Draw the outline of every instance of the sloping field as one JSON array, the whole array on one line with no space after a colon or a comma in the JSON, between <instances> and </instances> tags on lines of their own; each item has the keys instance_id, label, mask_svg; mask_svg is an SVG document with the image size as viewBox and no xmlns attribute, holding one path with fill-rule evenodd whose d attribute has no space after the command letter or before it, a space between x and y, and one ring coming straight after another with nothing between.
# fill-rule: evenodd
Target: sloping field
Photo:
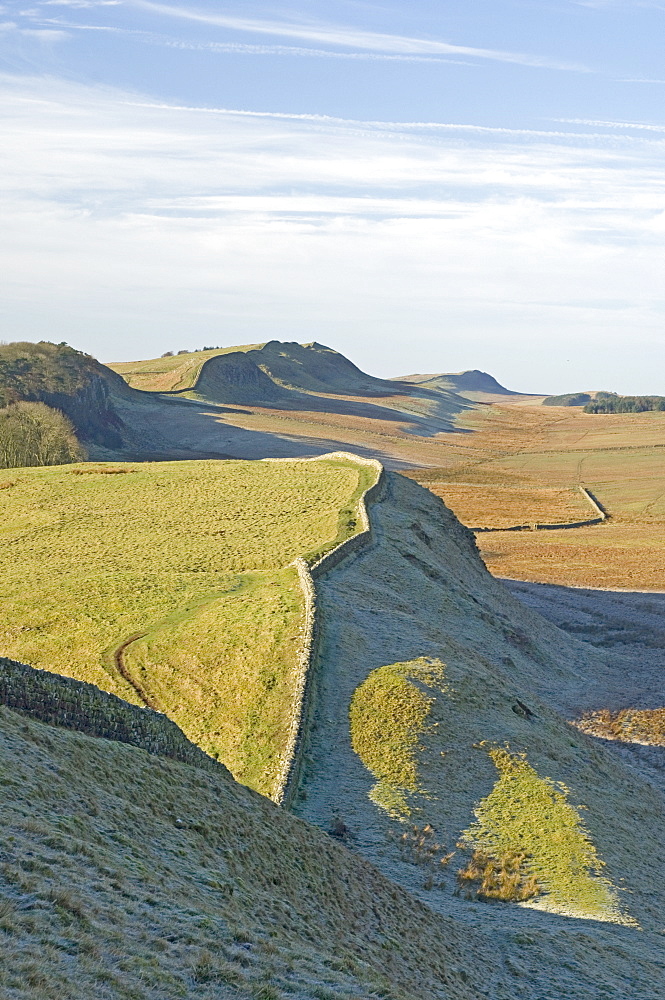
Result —
<instances>
[{"instance_id":1,"label":"sloping field","mask_svg":"<svg viewBox=\"0 0 665 1000\"><path fill-rule=\"evenodd\" d=\"M433 495L402 476L390 474L387 498L371 508L375 546L319 583L322 641L317 705L297 811L304 818L339 832L353 847L438 912L487 929L499 948L521 942L514 966L513 997L594 1000L599 996L651 1000L665 996L662 955L664 797L653 771L640 769L568 724L587 710L650 703L663 680L659 663L642 664L572 639L514 599L483 567L471 536Z\"/></svg>"},{"instance_id":2,"label":"sloping field","mask_svg":"<svg viewBox=\"0 0 665 1000\"><path fill-rule=\"evenodd\" d=\"M106 366L121 375L132 388L153 392L169 392L190 389L195 385L203 365L211 358L230 353L245 352L261 348L263 344L257 344L182 353L143 361L110 363Z\"/></svg>"},{"instance_id":3,"label":"sloping field","mask_svg":"<svg viewBox=\"0 0 665 1000\"><path fill-rule=\"evenodd\" d=\"M365 1000L382 997L386 1000L478 1000L512 1000L507 966L484 935L437 917L371 867L326 836L228 778L131 747L49 726L0 707L0 766L4 792L0 806L2 861L0 869L0 992L6 1000L212 1000Z\"/></svg>"},{"instance_id":4,"label":"sloping field","mask_svg":"<svg viewBox=\"0 0 665 1000\"><path fill-rule=\"evenodd\" d=\"M331 458L313 462L192 462L128 465L112 463L14 471L11 486L2 492L3 518L0 527L0 565L3 611L0 627L0 652L14 659L91 682L123 698L167 712L201 748L225 761L236 777L271 795L286 744L292 710L297 658L302 639L303 597L292 561L298 556L313 558L356 532L356 501L376 473L349 460Z\"/></svg>"}]
</instances>

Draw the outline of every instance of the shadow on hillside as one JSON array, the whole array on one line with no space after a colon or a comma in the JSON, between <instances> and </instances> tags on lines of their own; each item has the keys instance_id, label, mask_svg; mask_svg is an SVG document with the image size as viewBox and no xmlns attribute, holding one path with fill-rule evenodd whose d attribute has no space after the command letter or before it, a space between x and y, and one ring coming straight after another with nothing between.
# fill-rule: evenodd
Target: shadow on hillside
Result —
<instances>
[{"instance_id":1,"label":"shadow on hillside","mask_svg":"<svg viewBox=\"0 0 665 1000\"><path fill-rule=\"evenodd\" d=\"M516 598L573 637L608 653L608 683L610 674L620 671L622 684L615 686L606 706L612 709L637 705L644 708L660 708L665 702L663 687L663 658L665 654L665 593L642 591L617 591L526 582L505 579L501 581ZM604 680L599 678L601 688Z\"/></svg>"},{"instance_id":2,"label":"shadow on hillside","mask_svg":"<svg viewBox=\"0 0 665 1000\"><path fill-rule=\"evenodd\" d=\"M125 403L122 408L122 418L128 431L125 449L116 457L132 461L159 461L197 459L233 459L256 460L266 458L287 458L310 457L336 451L350 451L364 457L376 458L392 469L411 468L414 462L400 460L383 451L327 436L300 436L245 429L224 421L225 415L252 412L236 407L204 404L189 400L165 402L155 397L139 406Z\"/></svg>"}]
</instances>

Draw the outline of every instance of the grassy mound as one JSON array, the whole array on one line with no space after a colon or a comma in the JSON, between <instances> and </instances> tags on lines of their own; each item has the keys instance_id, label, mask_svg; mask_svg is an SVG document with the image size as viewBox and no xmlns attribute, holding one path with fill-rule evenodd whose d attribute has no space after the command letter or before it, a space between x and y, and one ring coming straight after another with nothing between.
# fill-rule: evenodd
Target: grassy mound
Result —
<instances>
[{"instance_id":1,"label":"grassy mound","mask_svg":"<svg viewBox=\"0 0 665 1000\"><path fill-rule=\"evenodd\" d=\"M422 658L414 661L387 665L374 670L356 690L350 708L350 722L352 746L365 765L378 780L370 794L371 799L395 818L407 818L411 813L409 798L411 794L422 790L418 775L418 755L421 750L420 739L427 727L427 720L435 698L426 692L432 689L443 690L444 664Z\"/></svg>"},{"instance_id":2,"label":"grassy mound","mask_svg":"<svg viewBox=\"0 0 665 1000\"><path fill-rule=\"evenodd\" d=\"M431 920L429 911L363 861L326 836L222 775L153 756L137 748L45 725L1 707L0 712L0 770L3 786L0 821L3 849L0 870L0 994L8 1000L221 1000L358 1000L375 996L393 1000L473 1000L488 989L500 1000L511 996L506 988L494 988L494 980L504 978L483 937L448 920Z\"/></svg>"},{"instance_id":3,"label":"grassy mound","mask_svg":"<svg viewBox=\"0 0 665 1000\"><path fill-rule=\"evenodd\" d=\"M488 752L500 775L492 791L475 809L476 822L462 834L462 844L485 853L487 860L520 857L520 867L546 895L546 903L555 910L593 919L620 922L626 919L620 911L616 890L602 875L603 865L577 810L568 802L566 787L539 776L523 754L511 754L508 749L494 747ZM515 898L527 899L538 890L520 896L521 886L516 885Z\"/></svg>"},{"instance_id":4,"label":"grassy mound","mask_svg":"<svg viewBox=\"0 0 665 1000\"><path fill-rule=\"evenodd\" d=\"M1 651L14 659L96 684L105 690L165 712L197 743L224 761L238 778L268 794L272 792L290 721L303 607L293 560L297 555L312 559L355 532L354 505L376 472L349 460L333 459L310 462L192 462L132 465L112 464L19 470L13 474L13 486L3 494L5 514L1 530L0 570L4 583L4 612L0 630Z\"/></svg>"}]
</instances>

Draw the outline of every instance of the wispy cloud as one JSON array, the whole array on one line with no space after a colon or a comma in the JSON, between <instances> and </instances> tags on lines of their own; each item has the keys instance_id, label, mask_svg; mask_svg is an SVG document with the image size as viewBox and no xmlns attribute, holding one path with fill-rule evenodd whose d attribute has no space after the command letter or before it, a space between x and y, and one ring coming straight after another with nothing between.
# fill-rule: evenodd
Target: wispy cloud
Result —
<instances>
[{"instance_id":1,"label":"wispy cloud","mask_svg":"<svg viewBox=\"0 0 665 1000\"><path fill-rule=\"evenodd\" d=\"M206 114L230 117L243 117L319 123L331 126L339 126L373 132L386 130L393 132L411 132L424 131L450 133L456 132L501 137L545 138L553 142L559 140L597 140L606 138L605 133L584 133L573 131L523 129L467 123L415 121L358 120L318 114L264 111L189 105L177 105L165 102L129 101L130 106L166 111ZM586 122L575 119L556 119L570 124L606 125L606 122Z\"/></svg>"},{"instance_id":2,"label":"wispy cloud","mask_svg":"<svg viewBox=\"0 0 665 1000\"><path fill-rule=\"evenodd\" d=\"M52 6L65 7L77 9L85 9L107 7L118 6L122 5L123 0L41 0L41 6Z\"/></svg>"},{"instance_id":3,"label":"wispy cloud","mask_svg":"<svg viewBox=\"0 0 665 1000\"><path fill-rule=\"evenodd\" d=\"M416 63L439 63L443 61L457 65L475 65L468 60L455 59L442 57L393 54L374 52L344 52L333 50L281 45L264 45L234 42L195 41L138 29L125 28L115 25L98 25L84 24L58 18L43 18L39 23L53 25L72 31L102 31L139 38L149 44L187 51L203 51L224 54L251 55L272 55L349 60L390 61Z\"/></svg>"},{"instance_id":4,"label":"wispy cloud","mask_svg":"<svg viewBox=\"0 0 665 1000\"><path fill-rule=\"evenodd\" d=\"M48 43L60 41L68 37L67 32L60 29L25 27L13 21L0 22L0 34L16 36L35 39L36 41Z\"/></svg>"},{"instance_id":5,"label":"wispy cloud","mask_svg":"<svg viewBox=\"0 0 665 1000\"><path fill-rule=\"evenodd\" d=\"M427 39L369 31L353 27L320 23L301 23L247 18L153 2L153 0L132 0L135 6L162 15L245 33L255 33L279 37L287 37L321 44L388 53L416 56L452 56L491 60L533 67L582 72L589 72L588 68L532 55L454 44L434 39Z\"/></svg>"},{"instance_id":6,"label":"wispy cloud","mask_svg":"<svg viewBox=\"0 0 665 1000\"><path fill-rule=\"evenodd\" d=\"M411 367L440 370L485 366L500 372L508 354L527 370L536 343L554 341L575 360L579 385L598 384L598 363L620 356L606 346L631 340L631 351L621 360L627 392L629 366L662 370L662 302L658 302L665 236L660 167L665 140L649 133L589 134L493 129L471 123L357 122L333 118L163 105L141 95L39 79L0 78L5 130L13 136L12 148L0 147L3 224L0 265L3 276L2 318L15 337L66 339L108 358L208 342L253 342L273 338L328 341L376 370L379 355L385 375Z\"/></svg>"},{"instance_id":7,"label":"wispy cloud","mask_svg":"<svg viewBox=\"0 0 665 1000\"><path fill-rule=\"evenodd\" d=\"M588 119L578 119L566 118L564 119L555 119L559 122L569 124L576 124L594 127L601 127L618 130L634 130L661 133L665 133L665 126L661 125L641 122L620 121Z\"/></svg>"}]
</instances>

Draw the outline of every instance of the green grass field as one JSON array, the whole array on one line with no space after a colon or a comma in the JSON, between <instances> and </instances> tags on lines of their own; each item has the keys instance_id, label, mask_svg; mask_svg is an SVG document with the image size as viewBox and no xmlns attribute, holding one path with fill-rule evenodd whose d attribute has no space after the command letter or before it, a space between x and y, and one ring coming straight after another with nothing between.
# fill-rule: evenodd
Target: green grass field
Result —
<instances>
[{"instance_id":1,"label":"green grass field","mask_svg":"<svg viewBox=\"0 0 665 1000\"><path fill-rule=\"evenodd\" d=\"M303 600L292 560L298 556L313 559L356 531L356 503L376 472L344 459L316 461L258 462L231 461L88 465L12 470L11 484L2 493L3 517L0 529L0 565L3 611L0 640L2 654L39 667L88 681L129 700L167 712L200 747L224 761L237 778L266 794L273 793L292 710L297 652L302 638Z\"/></svg>"},{"instance_id":2,"label":"green grass field","mask_svg":"<svg viewBox=\"0 0 665 1000\"><path fill-rule=\"evenodd\" d=\"M190 389L194 387L204 363L213 357L236 352L246 352L260 348L263 344L248 345L191 352L142 361L112 363L107 366L122 376L132 388L148 391L160 392Z\"/></svg>"}]
</instances>

